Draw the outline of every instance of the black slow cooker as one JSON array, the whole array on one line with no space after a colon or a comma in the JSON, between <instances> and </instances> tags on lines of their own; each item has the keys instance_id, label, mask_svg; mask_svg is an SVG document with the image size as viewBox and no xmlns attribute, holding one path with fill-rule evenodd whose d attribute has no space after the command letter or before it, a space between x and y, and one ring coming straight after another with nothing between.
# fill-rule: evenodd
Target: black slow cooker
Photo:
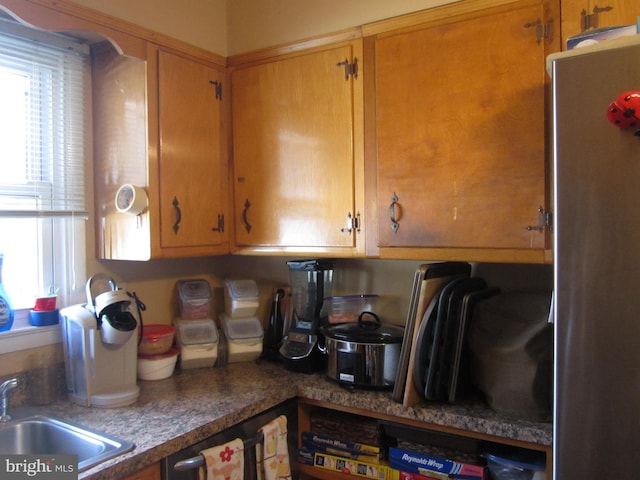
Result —
<instances>
[{"instance_id":1,"label":"black slow cooker","mask_svg":"<svg viewBox=\"0 0 640 480\"><path fill-rule=\"evenodd\" d=\"M396 375L404 332L404 328L393 325L382 325L378 317L374 313L366 311L360 314L357 322L322 326L321 333L326 337L327 369L327 376L341 384L363 388L383 389L393 387Z\"/></svg>"}]
</instances>

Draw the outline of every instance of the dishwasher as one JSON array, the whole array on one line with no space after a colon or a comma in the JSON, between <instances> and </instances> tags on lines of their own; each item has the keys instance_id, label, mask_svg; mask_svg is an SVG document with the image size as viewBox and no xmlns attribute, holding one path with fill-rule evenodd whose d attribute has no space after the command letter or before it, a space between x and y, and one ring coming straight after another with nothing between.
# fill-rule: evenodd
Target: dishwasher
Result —
<instances>
[{"instance_id":1,"label":"dishwasher","mask_svg":"<svg viewBox=\"0 0 640 480\"><path fill-rule=\"evenodd\" d=\"M161 480L198 480L205 477L206 472L203 457L199 454L202 450L240 438L243 442L245 447L244 458L244 480L250 480L257 479L255 448L256 443L263 441L259 429L282 414L287 417L287 439L292 478L297 478L298 425L297 416L297 400L289 400L206 439L171 455L162 460L161 465L162 473Z\"/></svg>"}]
</instances>

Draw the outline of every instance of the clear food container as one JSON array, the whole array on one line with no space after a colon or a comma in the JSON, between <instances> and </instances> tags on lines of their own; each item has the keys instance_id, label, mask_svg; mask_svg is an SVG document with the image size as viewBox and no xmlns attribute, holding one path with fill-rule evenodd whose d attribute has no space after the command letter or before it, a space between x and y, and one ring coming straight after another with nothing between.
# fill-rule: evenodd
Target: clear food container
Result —
<instances>
[{"instance_id":1,"label":"clear food container","mask_svg":"<svg viewBox=\"0 0 640 480\"><path fill-rule=\"evenodd\" d=\"M225 312L231 317L249 317L255 314L259 306L259 290L254 280L225 280Z\"/></svg>"},{"instance_id":2,"label":"clear food container","mask_svg":"<svg viewBox=\"0 0 640 480\"><path fill-rule=\"evenodd\" d=\"M176 318L175 323L177 330L177 335L178 343L181 349L179 364L181 369L186 369L212 367L215 365L218 355L218 334L216 326L212 319L205 319L184 321Z\"/></svg>"},{"instance_id":3,"label":"clear food container","mask_svg":"<svg viewBox=\"0 0 640 480\"><path fill-rule=\"evenodd\" d=\"M260 357L262 351L264 335L262 325L257 317L233 318L225 314L221 314L220 319L227 342L227 363L241 362L246 361L253 361Z\"/></svg>"},{"instance_id":4,"label":"clear food container","mask_svg":"<svg viewBox=\"0 0 640 480\"><path fill-rule=\"evenodd\" d=\"M546 470L545 453L504 445L496 446L486 450L484 455L487 460L490 477L493 480L546 480Z\"/></svg>"},{"instance_id":5,"label":"clear food container","mask_svg":"<svg viewBox=\"0 0 640 480\"><path fill-rule=\"evenodd\" d=\"M379 295L369 294L362 294L358 295L334 296L324 298L323 304L320 316L328 319L329 324L346 323L350 323L357 322L358 317L362 312L367 311L375 313L376 303L379 298Z\"/></svg>"},{"instance_id":6,"label":"clear food container","mask_svg":"<svg viewBox=\"0 0 640 480\"><path fill-rule=\"evenodd\" d=\"M180 303L180 315L183 320L198 319L203 319L210 318L211 308L211 289L209 283L203 279L193 279L189 280L178 281L176 285L178 290Z\"/></svg>"}]
</instances>

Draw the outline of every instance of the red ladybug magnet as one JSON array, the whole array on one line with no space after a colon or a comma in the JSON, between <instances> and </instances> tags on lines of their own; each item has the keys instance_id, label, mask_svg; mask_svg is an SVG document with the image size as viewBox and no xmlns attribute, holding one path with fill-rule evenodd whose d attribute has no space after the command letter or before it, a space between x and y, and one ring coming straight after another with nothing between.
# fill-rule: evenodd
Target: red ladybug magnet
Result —
<instances>
[{"instance_id":1,"label":"red ladybug magnet","mask_svg":"<svg viewBox=\"0 0 640 480\"><path fill-rule=\"evenodd\" d=\"M640 91L634 90L620 94L615 101L610 104L607 111L607 116L610 122L623 130L628 129L636 129L635 133L637 136L640 132Z\"/></svg>"}]
</instances>

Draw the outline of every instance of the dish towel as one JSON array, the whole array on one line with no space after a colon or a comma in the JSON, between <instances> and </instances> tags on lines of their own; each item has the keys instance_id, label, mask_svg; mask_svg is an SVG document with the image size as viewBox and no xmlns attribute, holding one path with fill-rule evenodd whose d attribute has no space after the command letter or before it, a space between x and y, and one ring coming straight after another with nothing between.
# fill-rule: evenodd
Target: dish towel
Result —
<instances>
[{"instance_id":1,"label":"dish towel","mask_svg":"<svg viewBox=\"0 0 640 480\"><path fill-rule=\"evenodd\" d=\"M200 453L204 458L206 466L206 480L244 480L244 446L241 439L236 439L227 443L203 450Z\"/></svg>"},{"instance_id":2,"label":"dish towel","mask_svg":"<svg viewBox=\"0 0 640 480\"><path fill-rule=\"evenodd\" d=\"M258 443L256 447L257 471L259 480L291 480L291 473L287 440L287 420L286 416L282 415L263 426L260 430L263 434L264 438L262 444Z\"/></svg>"}]
</instances>

